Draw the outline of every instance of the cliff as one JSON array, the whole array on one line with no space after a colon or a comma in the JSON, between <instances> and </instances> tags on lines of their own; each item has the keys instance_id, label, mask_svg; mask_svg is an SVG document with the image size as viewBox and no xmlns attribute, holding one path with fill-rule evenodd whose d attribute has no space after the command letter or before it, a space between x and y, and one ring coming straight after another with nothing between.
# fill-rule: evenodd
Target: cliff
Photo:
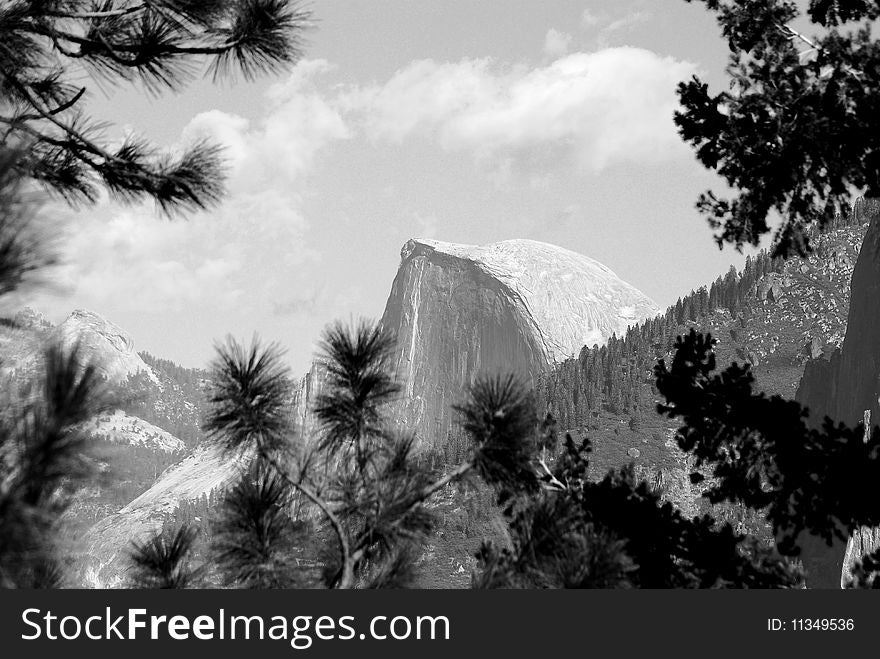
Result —
<instances>
[{"instance_id":1,"label":"cliff","mask_svg":"<svg viewBox=\"0 0 880 659\"><path fill-rule=\"evenodd\" d=\"M159 531L183 501L195 501L215 490L222 490L234 480L248 463L247 459L237 460L227 455L217 446L202 445L181 461L165 470L151 487L118 511L105 517L92 526L84 536L80 550L82 554L79 569L84 582L90 587L103 588L124 586L129 563L129 552L133 542L142 542Z\"/></svg>"},{"instance_id":2,"label":"cliff","mask_svg":"<svg viewBox=\"0 0 880 659\"><path fill-rule=\"evenodd\" d=\"M862 422L865 410L869 410L875 425L880 417L880 310L880 200L860 200L854 206L853 211L858 219L869 224L852 274L846 332L841 350L828 359L823 357L808 363L796 399L810 408L810 423L818 426L825 416L852 426ZM830 547L812 540L805 547L805 565L813 573L812 586L828 588L839 587L848 580L853 563L880 546L880 532L876 529L860 529L846 545L838 541Z\"/></svg>"},{"instance_id":3,"label":"cliff","mask_svg":"<svg viewBox=\"0 0 880 659\"><path fill-rule=\"evenodd\" d=\"M158 384L158 379L152 370L135 351L133 339L126 332L97 314L89 311L80 309L72 312L65 321L54 330L50 338L67 349L78 343L84 360L95 364L99 372L111 381L122 382L130 375L145 372L154 383Z\"/></svg>"},{"instance_id":4,"label":"cliff","mask_svg":"<svg viewBox=\"0 0 880 659\"><path fill-rule=\"evenodd\" d=\"M441 446L453 430L453 406L461 401L465 389L481 373L513 372L530 381L556 363L578 353L583 346L597 344L660 311L651 300L600 263L564 248L529 240L513 240L482 246L462 245L429 240L409 240L402 249L401 260L381 322L397 335L395 366L404 388L404 399L397 412L397 421L420 436L422 445Z\"/></svg>"}]
</instances>

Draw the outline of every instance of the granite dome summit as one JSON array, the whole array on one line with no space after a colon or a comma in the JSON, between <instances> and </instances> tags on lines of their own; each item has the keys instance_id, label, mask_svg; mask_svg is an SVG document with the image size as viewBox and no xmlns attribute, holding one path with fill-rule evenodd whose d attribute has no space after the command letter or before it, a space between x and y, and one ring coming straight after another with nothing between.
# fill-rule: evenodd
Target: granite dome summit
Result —
<instances>
[{"instance_id":1,"label":"granite dome summit","mask_svg":"<svg viewBox=\"0 0 880 659\"><path fill-rule=\"evenodd\" d=\"M75 345L79 345L82 357L89 363L93 363L101 374L112 381L124 381L128 376L141 372L146 373L151 380L158 383L156 376L151 369L135 351L134 342L130 335L117 326L96 313L78 308L70 314L65 321L55 328L52 339L65 349L69 349Z\"/></svg>"},{"instance_id":2,"label":"granite dome summit","mask_svg":"<svg viewBox=\"0 0 880 659\"><path fill-rule=\"evenodd\" d=\"M560 247L531 240L510 240L482 246L456 244L426 239L412 239L401 250L401 260L381 323L397 335L396 370L406 392L398 420L430 444L444 443L452 425L452 407L461 401L466 388L480 374L512 372L529 381L564 359L578 353L584 345L604 344L613 334L623 334L627 327L660 313L654 302L593 259Z\"/></svg>"},{"instance_id":3,"label":"granite dome summit","mask_svg":"<svg viewBox=\"0 0 880 659\"><path fill-rule=\"evenodd\" d=\"M604 344L614 333L621 336L629 326L662 312L651 299L621 279L607 267L591 258L559 246L528 239L514 239L480 246L451 243L428 239L412 239L405 244L401 252L403 262L431 251L471 263L509 288L513 297L517 298L541 335L549 360L558 361L577 354L584 345Z\"/></svg>"}]
</instances>

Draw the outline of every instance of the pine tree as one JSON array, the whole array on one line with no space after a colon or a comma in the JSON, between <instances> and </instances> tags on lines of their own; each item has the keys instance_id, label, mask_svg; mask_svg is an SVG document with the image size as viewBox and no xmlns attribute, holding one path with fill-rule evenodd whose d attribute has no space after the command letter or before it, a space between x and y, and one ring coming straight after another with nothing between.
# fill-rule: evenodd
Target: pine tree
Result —
<instances>
[{"instance_id":1,"label":"pine tree","mask_svg":"<svg viewBox=\"0 0 880 659\"><path fill-rule=\"evenodd\" d=\"M660 361L656 367L657 387L667 402L658 406L658 411L683 423L676 436L680 448L696 458L690 480L699 484L709 475L715 478L703 493L710 502L739 505L770 522L780 553L794 557L800 555L805 534L823 539L830 545L835 540L845 540L861 526L880 526L880 516L875 501L873 485L880 476L880 434L875 430L866 437L863 427L850 428L826 418L822 429L807 427L808 412L799 403L778 397L752 393L754 378L748 365L733 364L717 374L712 337L692 332L678 339L672 364ZM864 566L876 566L880 553L864 560L860 581L867 583L874 575L864 575Z\"/></svg>"},{"instance_id":2,"label":"pine tree","mask_svg":"<svg viewBox=\"0 0 880 659\"><path fill-rule=\"evenodd\" d=\"M22 386L6 380L2 392L3 402L0 408L0 449L5 469L0 485L0 587L58 587L64 580L64 547L58 547L60 516L69 505L72 492L93 476L95 464L92 458L91 441L81 428L82 423L109 406L110 401L95 368L81 359L77 345L67 352L51 344L45 351L42 368L33 380Z\"/></svg>"},{"instance_id":3,"label":"pine tree","mask_svg":"<svg viewBox=\"0 0 880 659\"><path fill-rule=\"evenodd\" d=\"M322 428L317 437L298 437L288 413L291 383L277 346L262 349L256 344L247 349L232 341L221 347L212 371L211 409L204 428L230 454L257 461L257 472L250 472L227 499L216 551L228 583L267 586L274 568L280 567L278 585L295 580L287 562L293 541L280 503L293 495L302 498L316 514L327 540L323 557L325 585L335 588L402 586L413 576L413 548L432 527L433 517L424 504L436 493L472 472L505 488L522 487L520 481L531 476L528 459L532 447L522 429L537 425L533 407L522 402L527 396L513 378L478 379L462 409L463 429L472 441L465 461L437 473L415 455L415 438L392 430L386 415L400 388L390 373L391 337L377 325L362 323L351 329L336 324L325 331L322 360L327 371L327 385L314 407Z\"/></svg>"},{"instance_id":4,"label":"pine tree","mask_svg":"<svg viewBox=\"0 0 880 659\"><path fill-rule=\"evenodd\" d=\"M2 145L21 149L22 155L16 162L17 169L72 202L95 202L100 186L122 201L153 199L164 211L200 209L214 204L221 197L223 164L218 146L198 141L178 156L157 153L155 146L133 135L114 146L101 143L101 123L87 116L82 105L88 91L80 72L83 68L108 82L140 82L149 92L176 91L195 76L204 61L214 79L238 69L247 80L294 62L300 56L302 35L310 16L294 2L283 0L217 0L210 2L171 0L110 0L98 4L90 0L14 0L0 5L0 124L4 125Z\"/></svg>"},{"instance_id":5,"label":"pine tree","mask_svg":"<svg viewBox=\"0 0 880 659\"><path fill-rule=\"evenodd\" d=\"M218 147L200 141L179 155L161 154L145 140L131 136L115 147L101 143L100 122L86 115L83 102L89 92L83 71L97 76L105 85L140 81L151 93L178 89L198 71L198 63L208 61L214 78L239 70L247 79L296 61L309 14L295 3L282 0L219 0L211 3L188 0L110 0L98 3L87 0L14 0L0 4L0 159L0 296L14 291L56 260L34 216L39 209L21 193L29 178L73 203L95 201L102 188L121 201L152 199L165 211L201 209L217 202L222 191L222 163ZM0 586L58 586L63 578L57 543L60 516L69 502L70 491L89 475L89 447L79 425L107 406L109 398L93 367L80 359L78 348L67 352L48 345L41 369L24 393L7 384L0 416L0 452L6 472L0 482Z\"/></svg>"},{"instance_id":6,"label":"pine tree","mask_svg":"<svg viewBox=\"0 0 880 659\"><path fill-rule=\"evenodd\" d=\"M776 236L774 255L803 254L809 249L808 227L814 222L827 226L837 214L846 215L852 188L870 197L880 195L880 126L875 102L880 94L880 78L873 74L880 63L880 50L870 24L880 16L880 3L863 0L810 0L807 11L791 0L699 0L714 14L730 49L727 74L730 79L727 91L711 94L708 84L696 77L678 87L682 108L675 117L682 138L694 147L701 164L718 173L735 192L734 198L722 198L710 190L700 196L697 206L717 233L718 244L755 244L770 231L766 218L777 211L784 221ZM805 36L791 25L803 17L821 34Z\"/></svg>"}]
</instances>

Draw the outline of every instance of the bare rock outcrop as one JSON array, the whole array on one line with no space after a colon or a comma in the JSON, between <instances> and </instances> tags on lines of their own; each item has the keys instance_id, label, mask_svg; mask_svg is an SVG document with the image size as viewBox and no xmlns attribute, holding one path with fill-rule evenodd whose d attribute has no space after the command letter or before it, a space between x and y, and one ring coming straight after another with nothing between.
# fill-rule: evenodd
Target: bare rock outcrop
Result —
<instances>
[{"instance_id":1,"label":"bare rock outcrop","mask_svg":"<svg viewBox=\"0 0 880 659\"><path fill-rule=\"evenodd\" d=\"M817 425L827 416L851 426L862 422L866 413L876 422L880 416L880 200L859 199L852 210L861 221L869 223L853 273L846 333L841 350L828 359L822 358L808 362L797 396L798 401L810 407L810 422ZM880 534L877 529L860 529L845 547L840 541L830 546L812 542L805 550L805 563L810 571L811 560L813 567L813 585L820 587L839 587L848 581L854 563L880 546Z\"/></svg>"},{"instance_id":2,"label":"bare rock outcrop","mask_svg":"<svg viewBox=\"0 0 880 659\"><path fill-rule=\"evenodd\" d=\"M559 360L578 353L585 344L603 343L614 334L625 332L627 327L660 312L655 303L596 261L562 248L533 241L515 240L481 247L412 239L403 247L401 262L381 321L397 335L395 366L405 392L394 413L397 423L419 436L421 450L441 447L454 423L452 406L461 401L466 387L480 372L513 371L525 378L534 378ZM125 550L132 540L141 540L160 528L182 501L192 501L230 484L247 464L247 457L234 461L214 447L204 445L162 475L150 489L116 513L97 523L88 533L86 577L93 585L117 585L124 582ZM309 442L317 429L312 405L324 386L326 372L318 359L294 389L291 413L301 441ZM97 329L87 317L75 317L76 327L84 325L101 338L100 349L111 346L120 355L131 354L131 345L121 330ZM137 362L120 360L116 371L139 368Z\"/></svg>"},{"instance_id":3,"label":"bare rock outcrop","mask_svg":"<svg viewBox=\"0 0 880 659\"><path fill-rule=\"evenodd\" d=\"M443 444L454 427L452 406L460 402L467 386L481 373L512 372L529 381L558 361L577 354L584 345L602 344L614 334L624 333L627 327L659 313L658 307L643 293L619 279L612 271L592 259L560 247L529 240L511 240L483 246L453 244L432 240L409 240L402 249L401 262L381 321L397 335L396 368L405 390L397 421L418 434L423 444Z\"/></svg>"},{"instance_id":4,"label":"bare rock outcrop","mask_svg":"<svg viewBox=\"0 0 880 659\"><path fill-rule=\"evenodd\" d=\"M54 330L50 339L57 342L67 350L78 343L83 359L94 364L99 372L111 381L120 382L139 372L144 372L157 384L159 379L135 351L134 342L130 335L98 314L80 308L72 312L65 321Z\"/></svg>"}]
</instances>

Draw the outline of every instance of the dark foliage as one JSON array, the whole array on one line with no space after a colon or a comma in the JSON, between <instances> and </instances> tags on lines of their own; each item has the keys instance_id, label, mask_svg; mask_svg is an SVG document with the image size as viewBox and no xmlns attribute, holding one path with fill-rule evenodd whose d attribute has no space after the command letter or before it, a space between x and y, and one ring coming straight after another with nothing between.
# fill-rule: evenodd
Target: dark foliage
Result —
<instances>
[{"instance_id":1,"label":"dark foliage","mask_svg":"<svg viewBox=\"0 0 880 659\"><path fill-rule=\"evenodd\" d=\"M880 48L868 24L880 14L877 3L863 0L811 0L807 16L821 33L805 37L790 26L802 14L797 2L790 0L700 0L715 14L731 52L727 72L731 82L729 91L711 94L707 84L696 77L678 88L682 109L675 117L682 138L693 146L702 165L718 173L737 194L731 200L707 191L696 205L716 230L719 244L756 244L769 231L768 218L777 212L784 220L775 238L776 255L803 254L810 248L806 229L813 223L825 225L839 212L845 212L853 188L872 198L880 193L880 124Z\"/></svg>"},{"instance_id":2,"label":"dark foliage","mask_svg":"<svg viewBox=\"0 0 880 659\"><path fill-rule=\"evenodd\" d=\"M304 544L303 531L305 524L295 523L291 517L290 508L293 491L286 481L261 460L257 460L236 485L226 495L212 529L212 549L216 565L224 584L233 587L265 589L294 587L303 582L293 552L294 548Z\"/></svg>"},{"instance_id":3,"label":"dark foliage","mask_svg":"<svg viewBox=\"0 0 880 659\"><path fill-rule=\"evenodd\" d=\"M182 589L197 586L200 572L191 568L189 559L197 534L196 530L190 527L182 526L173 531L163 531L155 535L143 543L134 543L131 555L132 566L129 578L129 587L143 589Z\"/></svg>"},{"instance_id":4,"label":"dark foliage","mask_svg":"<svg viewBox=\"0 0 880 659\"><path fill-rule=\"evenodd\" d=\"M807 411L795 402L776 396L770 397L752 392L753 377L748 366L733 364L716 374L712 338L693 332L678 340L674 359L669 368L661 359L656 368L657 386L668 402L657 407L660 412L684 422L677 439L680 447L696 457L694 483L704 478L699 470L705 467L715 478L704 493L713 502L730 501L764 513L773 526L781 552L797 554L796 539L804 529L828 541L845 538L861 525L880 525L880 514L873 502L873 485L880 476L880 434L876 433L865 442L863 427L850 428L827 419L820 430L806 427Z\"/></svg>"},{"instance_id":5,"label":"dark foliage","mask_svg":"<svg viewBox=\"0 0 880 659\"><path fill-rule=\"evenodd\" d=\"M40 230L34 219L35 206L32 194L29 199L23 192L22 178L17 166L24 156L21 152L7 149L0 145L0 296L16 290L36 273L55 262L48 245L49 241L48 236Z\"/></svg>"},{"instance_id":6,"label":"dark foliage","mask_svg":"<svg viewBox=\"0 0 880 659\"><path fill-rule=\"evenodd\" d=\"M56 346L50 346L45 352L43 369L29 385L19 388L12 383L6 382L0 417L0 569L0 584L4 587L50 587L62 582L62 570L56 544L60 515L68 506L70 493L93 474L94 461L90 459L91 442L79 427L81 423L102 410L109 402L94 367L82 363L77 347L66 353Z\"/></svg>"},{"instance_id":7,"label":"dark foliage","mask_svg":"<svg viewBox=\"0 0 880 659\"><path fill-rule=\"evenodd\" d=\"M389 361L395 340L378 325L370 326L362 322L351 331L343 325L337 323L326 330L322 344L327 375L326 389L317 397L314 412L323 425L322 449L338 455L351 451L362 466L370 459L369 451L379 448L384 442L386 430L382 409L394 400L401 388L391 374Z\"/></svg>"},{"instance_id":8,"label":"dark foliage","mask_svg":"<svg viewBox=\"0 0 880 659\"><path fill-rule=\"evenodd\" d=\"M230 339L226 344L218 347L218 354L211 371L210 412L202 429L232 453L253 449L266 455L280 449L288 437L290 429L287 406L291 393L291 381L282 360L283 354L276 344L262 350L256 339L248 349Z\"/></svg>"},{"instance_id":9,"label":"dark foliage","mask_svg":"<svg viewBox=\"0 0 880 659\"><path fill-rule=\"evenodd\" d=\"M247 351L233 342L221 347L211 377L210 410L203 428L223 446L259 463L261 477L246 476L228 502L223 522L222 570L238 583L267 583L265 561L286 560L300 540L295 539L279 500L290 498L298 508L304 506L325 522L318 535L329 537L321 557L326 585L337 587L406 585L412 577L413 546L432 528L434 519L423 504L436 492L468 472L474 466L468 461L442 475L415 455L415 437L390 431L388 407L400 389L390 372L389 358L394 340L378 326L362 322L351 328L336 324L326 331L323 344L326 385L314 408L319 430L316 437L300 437L290 421L291 386L278 349L261 350L256 344ZM297 581L296 569L289 578L285 583Z\"/></svg>"},{"instance_id":10,"label":"dark foliage","mask_svg":"<svg viewBox=\"0 0 880 659\"><path fill-rule=\"evenodd\" d=\"M537 448L536 437L538 416L531 391L512 376L479 378L470 389L467 401L456 408L462 416L462 427L473 440L474 454L473 462L475 469L487 482L500 487L502 499L515 491L535 492L538 487L538 480L532 464L532 458Z\"/></svg>"},{"instance_id":11,"label":"dark foliage","mask_svg":"<svg viewBox=\"0 0 880 659\"><path fill-rule=\"evenodd\" d=\"M670 503L661 501L658 494L645 482L637 482L631 468L610 471L598 482L590 480L589 440L579 446L567 436L563 453L538 496L522 493L516 505L508 507L512 548L499 548L484 543L478 555L481 571L474 579L475 587L560 588L749 588L792 587L799 584L800 576L790 563L773 551L732 530L729 524L720 525L709 516L687 519Z\"/></svg>"},{"instance_id":12,"label":"dark foliage","mask_svg":"<svg viewBox=\"0 0 880 659\"><path fill-rule=\"evenodd\" d=\"M123 202L152 198L164 211L203 209L215 203L222 194L223 164L218 146L198 141L176 156L160 153L142 138L130 137L117 146L101 145L102 124L82 112L82 101L89 89L82 85L81 68L109 82L140 82L150 91L177 90L196 76L206 62L215 79L238 69L247 79L278 70L300 58L303 36L311 15L294 0L215 0L206 3L189 0L13 0L0 5L0 121L4 127L2 144L24 147L28 156L17 161L18 169L71 202L95 202L101 186Z\"/></svg>"}]
</instances>

